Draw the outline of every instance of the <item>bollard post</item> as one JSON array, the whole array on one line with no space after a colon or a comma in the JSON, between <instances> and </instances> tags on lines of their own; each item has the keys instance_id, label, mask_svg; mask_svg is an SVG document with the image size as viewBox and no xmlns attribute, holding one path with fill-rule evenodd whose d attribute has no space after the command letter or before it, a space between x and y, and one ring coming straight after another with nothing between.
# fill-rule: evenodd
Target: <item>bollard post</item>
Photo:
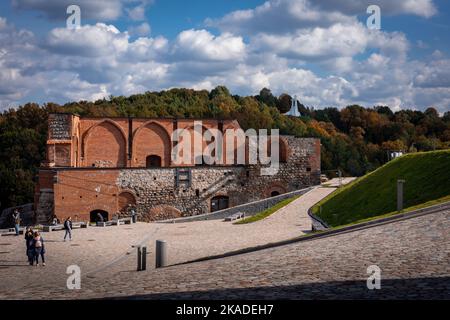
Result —
<instances>
[{"instance_id":1,"label":"bollard post","mask_svg":"<svg viewBox=\"0 0 450 320\"><path fill-rule=\"evenodd\" d=\"M139 245L137 248L137 271L141 271L142 269L142 259L141 248Z\"/></svg>"},{"instance_id":2,"label":"bollard post","mask_svg":"<svg viewBox=\"0 0 450 320\"><path fill-rule=\"evenodd\" d=\"M403 210L403 201L404 203L403 195L404 197L403 190L403 186L405 182L405 180L397 180L397 211L399 211Z\"/></svg>"},{"instance_id":3,"label":"bollard post","mask_svg":"<svg viewBox=\"0 0 450 320\"><path fill-rule=\"evenodd\" d=\"M162 240L157 240L156 243L156 268L158 268L165 267L167 264L167 250L166 241Z\"/></svg>"},{"instance_id":4,"label":"bollard post","mask_svg":"<svg viewBox=\"0 0 450 320\"><path fill-rule=\"evenodd\" d=\"M142 266L141 270L146 270L146 261L147 251L147 247L145 246L143 247L142 248Z\"/></svg>"}]
</instances>

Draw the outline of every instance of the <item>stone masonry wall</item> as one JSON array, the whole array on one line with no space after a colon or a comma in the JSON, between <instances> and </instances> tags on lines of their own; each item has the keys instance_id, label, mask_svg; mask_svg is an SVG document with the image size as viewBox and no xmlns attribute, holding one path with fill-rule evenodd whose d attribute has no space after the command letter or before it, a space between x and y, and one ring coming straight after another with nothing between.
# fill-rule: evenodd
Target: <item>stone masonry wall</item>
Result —
<instances>
[{"instance_id":1,"label":"stone masonry wall","mask_svg":"<svg viewBox=\"0 0 450 320\"><path fill-rule=\"evenodd\" d=\"M183 184L176 188L176 168L120 170L117 182L119 189L129 190L137 196L137 210L148 220L152 220L151 209L160 206L171 206L180 211L182 216L188 216L206 213L211 211L210 204L213 196L228 196L230 207L257 200L271 196L271 191L283 193L292 191L320 183L320 160L320 153L316 154L318 139L299 139L291 137L286 137L290 148L290 154L287 162L281 164L277 174L268 176L260 175L261 165L225 167L197 167L191 168L192 180L190 187ZM165 218L176 218L172 216Z\"/></svg>"}]
</instances>

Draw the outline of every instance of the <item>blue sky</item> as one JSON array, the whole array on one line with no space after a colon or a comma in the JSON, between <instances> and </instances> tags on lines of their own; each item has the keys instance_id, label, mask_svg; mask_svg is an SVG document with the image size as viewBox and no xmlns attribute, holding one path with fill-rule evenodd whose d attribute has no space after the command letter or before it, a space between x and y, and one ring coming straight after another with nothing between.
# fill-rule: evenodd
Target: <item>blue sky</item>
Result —
<instances>
[{"instance_id":1,"label":"blue sky","mask_svg":"<svg viewBox=\"0 0 450 320\"><path fill-rule=\"evenodd\" d=\"M94 100L113 95L127 95L176 87L184 87L209 90L218 85L226 85L234 93L244 95L257 94L261 88L268 87L277 95L285 92L297 95L304 104L318 108L331 106L340 107L355 103L370 106L381 104L388 105L394 110L405 108L423 109L432 106L443 112L450 110L450 2L443 0L356 0L352 1L336 0L245 0L189 1L167 0L72 0L10 0L0 2L0 110L32 101L42 103L51 101L61 103L76 100ZM66 26L66 9L69 4L78 4L81 10L81 29L69 31ZM379 5L381 12L381 30L369 30L366 25L368 4Z\"/></svg>"}]
</instances>

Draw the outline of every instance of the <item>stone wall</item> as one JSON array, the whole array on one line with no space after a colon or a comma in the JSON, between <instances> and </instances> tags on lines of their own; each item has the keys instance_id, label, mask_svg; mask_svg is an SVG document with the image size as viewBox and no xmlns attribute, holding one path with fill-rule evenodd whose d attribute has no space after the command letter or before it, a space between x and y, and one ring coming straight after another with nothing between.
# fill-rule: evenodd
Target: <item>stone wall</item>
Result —
<instances>
[{"instance_id":1,"label":"stone wall","mask_svg":"<svg viewBox=\"0 0 450 320\"><path fill-rule=\"evenodd\" d=\"M192 177L190 186L183 184L176 186L177 168L120 170L117 181L119 189L133 192L136 196L136 203L138 211L142 216L144 220L155 220L152 216L153 208L160 206L169 206L174 208L184 216L189 216L207 213L211 211L211 199L216 196L225 196L229 198L229 206L231 207L270 197L273 191L280 194L319 184L320 180L320 155L316 153L316 145L321 142L316 139L299 139L292 137L286 137L290 147L290 155L285 163L281 163L277 174L265 176L261 174L262 165L225 167L211 166L189 168ZM172 215L164 218L174 218Z\"/></svg>"}]
</instances>

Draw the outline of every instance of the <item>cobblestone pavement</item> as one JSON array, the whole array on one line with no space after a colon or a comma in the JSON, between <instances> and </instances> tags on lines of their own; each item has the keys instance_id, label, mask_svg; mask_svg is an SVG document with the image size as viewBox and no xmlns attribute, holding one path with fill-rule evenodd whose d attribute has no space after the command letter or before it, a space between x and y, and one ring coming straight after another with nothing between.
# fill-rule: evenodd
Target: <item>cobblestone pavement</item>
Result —
<instances>
[{"instance_id":1,"label":"cobblestone pavement","mask_svg":"<svg viewBox=\"0 0 450 320\"><path fill-rule=\"evenodd\" d=\"M14 297L13 292L28 291L24 289L32 287L39 292L41 287L66 288L66 268L70 265L78 265L81 269L83 276L90 281L94 278L114 277L119 271L135 269L136 254L131 245L144 244L148 245L148 266L154 266L154 247L156 239L165 239L168 243L169 263L173 264L253 246L279 241L295 237L310 230L312 225L306 211L309 207L333 191L333 188L316 188L264 220L251 224L237 225L219 220L179 223L175 224L143 223L102 228L94 227L74 230L74 240L70 242L62 242L64 232L60 231L42 234L46 242L46 253L47 266L31 267L27 265L25 253L25 243L23 237L0 237L0 298Z\"/></svg>"},{"instance_id":2,"label":"cobblestone pavement","mask_svg":"<svg viewBox=\"0 0 450 320\"><path fill-rule=\"evenodd\" d=\"M280 299L315 298L331 299L338 298L400 298L404 299L431 298L450 299L450 211L444 211L355 231L226 258L139 272L134 271L130 262L135 260L135 256L115 265L105 273L108 277L98 277L83 280L82 289L74 291L52 286L30 287L20 291L11 292L3 298L31 298L35 292L41 297L56 298L107 298L156 299L196 298L200 299L267 298ZM375 264L381 268L381 290L368 290L366 286L367 267Z\"/></svg>"}]
</instances>

